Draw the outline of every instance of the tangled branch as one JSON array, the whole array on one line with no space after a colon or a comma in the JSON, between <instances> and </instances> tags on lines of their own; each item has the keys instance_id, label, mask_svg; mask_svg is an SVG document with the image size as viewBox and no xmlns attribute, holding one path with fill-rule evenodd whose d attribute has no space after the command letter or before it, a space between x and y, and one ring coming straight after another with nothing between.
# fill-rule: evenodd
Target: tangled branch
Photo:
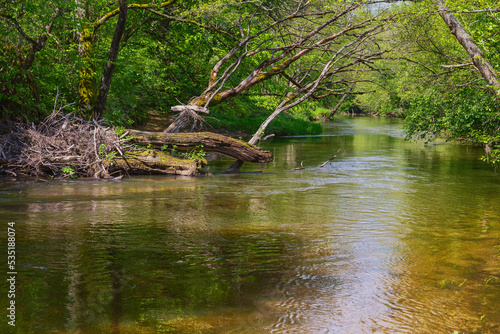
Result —
<instances>
[{"instance_id":1,"label":"tangled branch","mask_svg":"<svg viewBox=\"0 0 500 334\"><path fill-rule=\"evenodd\" d=\"M88 177L101 178L110 178L109 168L113 158L117 153L121 153L125 148L125 141L118 136L113 129L106 127L95 121L87 121L70 115L65 115L59 110L54 112L38 125L32 124L18 124L11 133L0 136L0 172L8 173L15 176L19 173L32 176Z\"/></svg>"}]
</instances>

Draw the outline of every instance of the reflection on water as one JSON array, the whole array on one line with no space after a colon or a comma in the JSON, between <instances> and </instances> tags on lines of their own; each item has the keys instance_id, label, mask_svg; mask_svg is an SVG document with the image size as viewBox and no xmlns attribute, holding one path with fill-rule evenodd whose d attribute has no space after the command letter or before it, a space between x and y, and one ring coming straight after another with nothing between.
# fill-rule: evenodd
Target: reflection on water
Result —
<instances>
[{"instance_id":1,"label":"reflection on water","mask_svg":"<svg viewBox=\"0 0 500 334\"><path fill-rule=\"evenodd\" d=\"M24 184L3 183L0 189L0 213L3 223L15 220L17 232L17 327L9 328L4 320L0 325L1 332L28 333L447 333L459 332L500 333L500 211L499 206L500 180L493 170L479 161L481 150L444 143L433 145L404 142L398 120L360 118L342 120L327 125L323 136L276 139L265 145L275 153L275 161L264 165L244 165L245 170L264 172L202 178L136 177L117 182L39 182ZM324 168L317 168L340 148L342 153ZM215 172L228 166L231 161L221 161L209 167ZM303 161L306 170L292 172ZM7 283L1 282L0 289L7 292Z\"/></svg>"}]
</instances>

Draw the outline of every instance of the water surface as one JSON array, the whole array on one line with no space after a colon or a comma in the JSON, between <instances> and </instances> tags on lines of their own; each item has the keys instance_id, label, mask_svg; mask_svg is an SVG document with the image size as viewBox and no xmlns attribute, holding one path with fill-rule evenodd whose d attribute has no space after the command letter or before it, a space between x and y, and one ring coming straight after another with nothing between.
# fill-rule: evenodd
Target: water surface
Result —
<instances>
[{"instance_id":1,"label":"water surface","mask_svg":"<svg viewBox=\"0 0 500 334\"><path fill-rule=\"evenodd\" d=\"M479 160L481 149L447 143L427 144L404 141L400 121L374 118L343 119L326 124L324 135L275 139L262 145L274 152L275 161L261 165L246 164L242 175L219 175L201 178L169 177L132 177L118 182L64 181L15 183L4 181L0 184L0 215L4 232L8 221L16 222L17 244L17 326L10 329L5 318L0 324L0 332L25 333L451 333L500 333L500 179L492 168ZM215 173L231 165L231 160L221 160L208 168ZM317 168L340 149L338 157L322 168ZM7 283L1 282L0 291L7 291ZM294 171L302 162L305 170Z\"/></svg>"}]
</instances>

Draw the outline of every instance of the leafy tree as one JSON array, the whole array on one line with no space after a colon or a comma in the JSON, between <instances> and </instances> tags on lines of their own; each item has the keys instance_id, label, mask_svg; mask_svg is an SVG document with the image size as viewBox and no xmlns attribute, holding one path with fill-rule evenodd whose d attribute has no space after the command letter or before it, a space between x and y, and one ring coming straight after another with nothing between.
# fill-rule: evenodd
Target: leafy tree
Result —
<instances>
[{"instance_id":1,"label":"leafy tree","mask_svg":"<svg viewBox=\"0 0 500 334\"><path fill-rule=\"evenodd\" d=\"M451 140L456 139L472 143L484 145L487 153L486 159L492 162L497 162L500 124L496 96L499 92L495 86L496 70L499 66L497 37L489 28L498 25L497 13L493 9L491 1L454 1L440 2L438 7L432 1L423 1L398 7L399 20L396 26L389 31L394 51L391 61L384 60L382 66L386 68L372 77L374 94L367 94L358 98L358 103L372 111L385 113L394 110L399 110L407 115L406 129L409 137L415 137L432 139L438 136ZM461 44L455 36L459 30ZM479 70L483 64L487 72Z\"/></svg>"},{"instance_id":2,"label":"leafy tree","mask_svg":"<svg viewBox=\"0 0 500 334\"><path fill-rule=\"evenodd\" d=\"M157 7L163 8L171 5L176 0L168 0L156 6L152 4L128 4L124 1L119 1L119 8L112 9L106 9L102 15L98 3L81 3L82 6L76 8L77 17L82 20L81 27L79 33L79 42L80 54L82 58L82 65L80 69L79 96L79 105L80 109L87 113L92 113L92 118L100 118L103 114L111 80L120 47L120 41L125 29L127 13L128 9L137 10L151 10ZM100 85L98 90L96 83L96 71L94 53L96 37L97 31L109 20L118 14L118 20L110 47L108 60L103 72ZM98 16L94 15L92 15L92 11L96 11ZM125 38L130 38L130 34Z\"/></svg>"},{"instance_id":3,"label":"leafy tree","mask_svg":"<svg viewBox=\"0 0 500 334\"><path fill-rule=\"evenodd\" d=\"M486 82L496 95L500 97L500 83L498 75L494 68L481 49L479 48L477 43L471 34L466 31L463 25L452 12L448 9L443 0L438 0L438 12L450 29L450 31L456 38L459 43L468 54L473 64L483 77ZM487 29L492 29L493 24L488 21ZM481 35L478 39L482 39L483 33L477 34L475 35Z\"/></svg>"},{"instance_id":4,"label":"leafy tree","mask_svg":"<svg viewBox=\"0 0 500 334\"><path fill-rule=\"evenodd\" d=\"M48 2L38 1L3 1L0 5L0 102L4 109L5 117L9 120L9 113L15 117L23 116L28 119L42 116L52 103L58 87L61 86L61 92L67 93L69 83L62 75L62 64L75 61L75 56L70 49L72 44L71 38L72 22L69 18L69 14L75 6L71 2L57 0ZM56 39L51 37L57 33ZM51 71L47 68L51 65ZM68 77L73 74L67 73Z\"/></svg>"},{"instance_id":5,"label":"leafy tree","mask_svg":"<svg viewBox=\"0 0 500 334\"><path fill-rule=\"evenodd\" d=\"M113 108L109 118L130 125L128 118L138 118L131 109L138 109L145 104L151 106L158 104L158 100L170 100L170 104L183 94L195 75L198 82L201 70L206 73L205 67L210 57L206 47L200 48L200 40L206 45L217 41L218 35L228 35L221 29L205 25L203 20L186 19L190 16L200 18L194 1L167 1L156 4L151 2L122 3L122 11L117 4L100 1L70 1L52 0L48 2L27 2L19 0L0 5L0 41L2 46L0 74L2 81L0 98L6 111L11 114L16 110L29 118L40 118L51 110L56 94L64 96L66 101L78 101L78 108L85 115L102 116L106 102L104 98L109 90L112 74L109 68L117 67L121 80L120 84L114 86L118 94L111 92L110 97ZM127 24L121 19L122 40L113 42L113 38L120 15L128 11ZM128 49L126 56L131 59L118 60L118 51ZM140 94L131 97L131 86ZM171 67L176 67L178 73L173 77ZM203 33L211 30L218 31L218 34ZM127 74L136 74L131 78L123 78ZM190 66L197 61L199 66ZM102 85L97 85L100 76ZM154 65L151 69L144 65Z\"/></svg>"},{"instance_id":6,"label":"leafy tree","mask_svg":"<svg viewBox=\"0 0 500 334\"><path fill-rule=\"evenodd\" d=\"M345 94L345 86L352 86L352 81L346 80L345 73L359 71L361 67L368 66L376 58L381 56L385 51L360 46L371 43L372 36L380 32L384 20L363 11L363 5L371 2L365 1L350 3L338 2L332 4L320 1L311 2L307 1L299 2L290 1L277 5L273 2L257 4L252 2L241 5L243 14L232 28L240 37L236 45L228 52L220 57L212 68L206 90L188 103L194 108L187 108L166 131L173 132L181 130L187 125L186 119L192 116L193 110L214 106L245 92L256 85L268 90L271 77L276 85L271 82L272 91L284 104L279 107L281 111L286 110L311 97L317 92L321 92L322 99L333 94ZM290 102L286 109L281 109Z\"/></svg>"}]
</instances>

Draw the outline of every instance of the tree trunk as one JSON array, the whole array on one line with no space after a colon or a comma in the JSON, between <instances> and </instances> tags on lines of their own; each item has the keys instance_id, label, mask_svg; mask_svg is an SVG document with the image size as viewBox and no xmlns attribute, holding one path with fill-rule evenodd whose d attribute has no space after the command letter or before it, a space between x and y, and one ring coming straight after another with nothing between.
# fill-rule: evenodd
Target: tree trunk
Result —
<instances>
[{"instance_id":1,"label":"tree trunk","mask_svg":"<svg viewBox=\"0 0 500 334\"><path fill-rule=\"evenodd\" d=\"M253 145L259 142L264 134L264 132L267 127L280 113L286 109L281 107L285 104L281 103L275 110L260 126L259 128L249 141L248 144ZM221 173L227 174L231 174L240 173L240 170L244 163L243 159L238 159L235 163Z\"/></svg>"},{"instance_id":2,"label":"tree trunk","mask_svg":"<svg viewBox=\"0 0 500 334\"><path fill-rule=\"evenodd\" d=\"M82 59L82 64L79 71L79 108L84 114L88 115L90 111L94 108L96 101L97 86L96 77L96 69L94 57L94 40L95 28L92 26L82 29L80 36L80 56Z\"/></svg>"},{"instance_id":3,"label":"tree trunk","mask_svg":"<svg viewBox=\"0 0 500 334\"><path fill-rule=\"evenodd\" d=\"M217 134L207 132L193 133L170 133L152 132L133 130L128 130L130 135L134 136L133 142L145 146L150 146L156 148L160 148L165 145L171 145L170 150L175 144L176 150L188 152L199 148L206 152L211 152L221 154L239 160L250 162L255 162L262 163L271 161L272 155L269 151L265 151L253 145L240 140Z\"/></svg>"},{"instance_id":4,"label":"tree trunk","mask_svg":"<svg viewBox=\"0 0 500 334\"><path fill-rule=\"evenodd\" d=\"M26 55L24 58L25 49L20 47L20 42L18 46L13 48L19 54L21 71L10 80L10 85L0 85L0 103L3 102L1 95L10 95L14 92L11 87L15 87L19 84L23 85L23 81L28 84L34 100L36 104L40 103L39 95L35 80L34 74L32 72L32 68L36 58L37 53L45 47L49 37L52 32L55 20L61 13L60 7L56 7L54 15L46 27L46 32L42 32L36 40L30 37L22 28L18 21L16 15L10 14L7 9L6 11L0 11L0 17L5 19L13 25L23 39L30 43L31 47L27 51ZM6 112L8 108L3 107ZM38 116L42 116L40 112Z\"/></svg>"},{"instance_id":5,"label":"tree trunk","mask_svg":"<svg viewBox=\"0 0 500 334\"><path fill-rule=\"evenodd\" d=\"M329 118L333 118L342 104L345 100L351 93L352 91L355 87L355 83L349 87L348 91L344 94L336 105L332 110L330 113Z\"/></svg>"},{"instance_id":6,"label":"tree trunk","mask_svg":"<svg viewBox=\"0 0 500 334\"><path fill-rule=\"evenodd\" d=\"M119 50L119 43L124 32L127 13L127 9L144 10L151 8L150 4L135 4L127 5L125 0L119 2L119 7L109 12L93 23L89 24L79 32L79 53L82 60L82 65L79 71L79 108L86 116L92 114L93 119L98 118L98 114L102 115L106 102L112 75ZM117 15L119 16L108 58L108 62L102 77L100 91L98 92L96 77L96 68L94 56L94 39L96 31L111 18ZM76 0L77 8L76 13L76 17L82 20L88 16L88 3ZM177 0L168 0L159 4L160 7L166 7L174 3Z\"/></svg>"},{"instance_id":7,"label":"tree trunk","mask_svg":"<svg viewBox=\"0 0 500 334\"><path fill-rule=\"evenodd\" d=\"M497 74L492 65L488 61L480 49L455 16L448 9L444 4L443 0L438 0L438 12L448 26L451 32L469 55L475 66L480 72L487 83L498 97L500 97L500 82Z\"/></svg>"},{"instance_id":8,"label":"tree trunk","mask_svg":"<svg viewBox=\"0 0 500 334\"><path fill-rule=\"evenodd\" d=\"M120 43L121 38L125 29L127 14L127 5L126 0L119 0L119 15L117 23L111 45L107 64L102 75L100 87L96 105L92 115L94 119L98 119L102 117L106 103L107 97L110 87L113 72L116 66Z\"/></svg>"},{"instance_id":9,"label":"tree trunk","mask_svg":"<svg viewBox=\"0 0 500 334\"><path fill-rule=\"evenodd\" d=\"M124 155L115 157L110 168L111 171L125 171L129 174L143 174L170 175L196 176L202 175L199 169L207 162L203 159L179 159L160 151L152 150L145 150L143 151L134 151L124 152Z\"/></svg>"}]
</instances>

